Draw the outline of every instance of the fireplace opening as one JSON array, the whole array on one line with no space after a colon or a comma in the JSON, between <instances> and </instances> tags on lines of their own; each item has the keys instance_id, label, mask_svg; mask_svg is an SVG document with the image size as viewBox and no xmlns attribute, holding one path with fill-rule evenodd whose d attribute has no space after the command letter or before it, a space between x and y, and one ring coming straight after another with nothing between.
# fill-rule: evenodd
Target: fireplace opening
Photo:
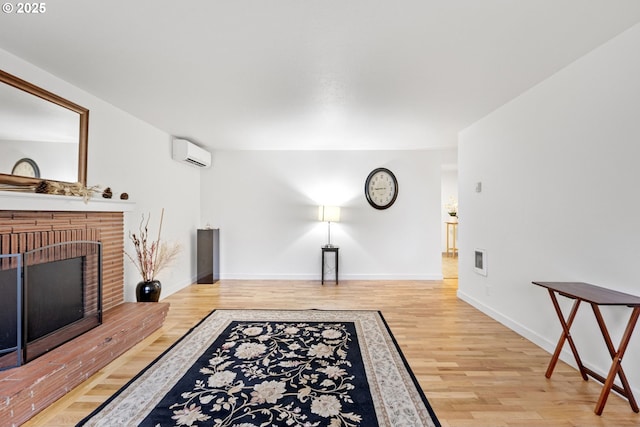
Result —
<instances>
[{"instance_id":1,"label":"fireplace opening","mask_svg":"<svg viewBox=\"0 0 640 427\"><path fill-rule=\"evenodd\" d=\"M4 259L0 268L0 370L20 365L34 359L60 345L99 325L102 320L101 297L101 246L99 242L87 241L72 241L42 247L20 254L22 262Z\"/></svg>"}]
</instances>

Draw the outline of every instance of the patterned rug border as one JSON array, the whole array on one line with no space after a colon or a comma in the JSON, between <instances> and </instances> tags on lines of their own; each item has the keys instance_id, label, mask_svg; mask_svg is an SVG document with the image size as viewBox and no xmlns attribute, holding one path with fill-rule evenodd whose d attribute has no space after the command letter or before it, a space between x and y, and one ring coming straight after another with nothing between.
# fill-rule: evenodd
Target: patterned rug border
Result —
<instances>
[{"instance_id":1,"label":"patterned rug border","mask_svg":"<svg viewBox=\"0 0 640 427\"><path fill-rule=\"evenodd\" d=\"M431 405L423 391L417 379L403 353L399 345L388 324L381 311L377 310L370 310L378 313L382 321L386 328L387 332L393 343L416 389L428 411L436 427L441 427L440 423ZM359 311L366 311L364 310L356 310Z\"/></svg>"},{"instance_id":2,"label":"patterned rug border","mask_svg":"<svg viewBox=\"0 0 640 427\"><path fill-rule=\"evenodd\" d=\"M76 427L83 426L108 406L130 387L133 385L152 368L184 341L210 318L220 312L249 312L298 313L302 315L306 313L342 313L346 314L350 313L377 314L385 328L387 334L409 377L417 395L418 395L425 407L435 427L442 427L436 415L400 347L392 331L381 310L345 310L307 309L303 310L289 309L214 309L205 316L186 332L175 342L152 361L130 380L98 407L76 424Z\"/></svg>"}]
</instances>

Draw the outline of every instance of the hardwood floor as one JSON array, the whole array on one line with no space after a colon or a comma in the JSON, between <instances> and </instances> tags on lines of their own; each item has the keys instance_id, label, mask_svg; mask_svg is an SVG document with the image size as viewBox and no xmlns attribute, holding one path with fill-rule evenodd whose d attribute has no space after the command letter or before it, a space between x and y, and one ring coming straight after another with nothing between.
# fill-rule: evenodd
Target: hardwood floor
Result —
<instances>
[{"instance_id":1,"label":"hardwood floor","mask_svg":"<svg viewBox=\"0 0 640 427\"><path fill-rule=\"evenodd\" d=\"M454 256L443 253L442 256L442 271L444 279L458 279L458 255Z\"/></svg>"},{"instance_id":2,"label":"hardwood floor","mask_svg":"<svg viewBox=\"0 0 640 427\"><path fill-rule=\"evenodd\" d=\"M372 309L381 310L443 426L555 426L640 426L640 415L633 413L626 400L612 393L602 416L596 416L593 411L602 386L594 381L584 382L577 371L561 362L549 381L544 375L550 355L525 339L456 298L457 279L446 279L442 281L344 281L337 285L320 285L319 281L239 281L225 280L214 285L193 285L165 299L171 306L167 320L162 328L89 379L29 422L24 426L72 426L116 391L209 312L216 308L322 309Z\"/></svg>"}]
</instances>

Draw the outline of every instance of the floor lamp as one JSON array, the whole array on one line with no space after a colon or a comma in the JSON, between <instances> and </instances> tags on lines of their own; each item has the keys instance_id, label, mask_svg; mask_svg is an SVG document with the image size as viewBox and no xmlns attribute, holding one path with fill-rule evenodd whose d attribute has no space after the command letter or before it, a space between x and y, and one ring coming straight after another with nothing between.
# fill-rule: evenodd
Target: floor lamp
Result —
<instances>
[{"instance_id":1,"label":"floor lamp","mask_svg":"<svg viewBox=\"0 0 640 427\"><path fill-rule=\"evenodd\" d=\"M331 222L338 222L340 219L340 207L334 206L319 206L319 211L318 220L328 223L328 243L324 247L328 248L335 247L331 244L330 235L331 237L330 230L330 226Z\"/></svg>"}]
</instances>

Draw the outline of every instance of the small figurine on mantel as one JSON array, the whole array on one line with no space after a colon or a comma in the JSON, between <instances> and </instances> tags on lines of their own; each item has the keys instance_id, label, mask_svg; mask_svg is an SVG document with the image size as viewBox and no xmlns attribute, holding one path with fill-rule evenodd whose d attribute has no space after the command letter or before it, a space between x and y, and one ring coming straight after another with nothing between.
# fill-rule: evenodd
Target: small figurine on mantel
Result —
<instances>
[{"instance_id":1,"label":"small figurine on mantel","mask_svg":"<svg viewBox=\"0 0 640 427\"><path fill-rule=\"evenodd\" d=\"M103 191L102 196L104 198L109 199L113 198L113 193L112 188L108 187ZM120 199L123 200L127 200L130 198L129 197L128 193L124 192L120 194Z\"/></svg>"}]
</instances>

